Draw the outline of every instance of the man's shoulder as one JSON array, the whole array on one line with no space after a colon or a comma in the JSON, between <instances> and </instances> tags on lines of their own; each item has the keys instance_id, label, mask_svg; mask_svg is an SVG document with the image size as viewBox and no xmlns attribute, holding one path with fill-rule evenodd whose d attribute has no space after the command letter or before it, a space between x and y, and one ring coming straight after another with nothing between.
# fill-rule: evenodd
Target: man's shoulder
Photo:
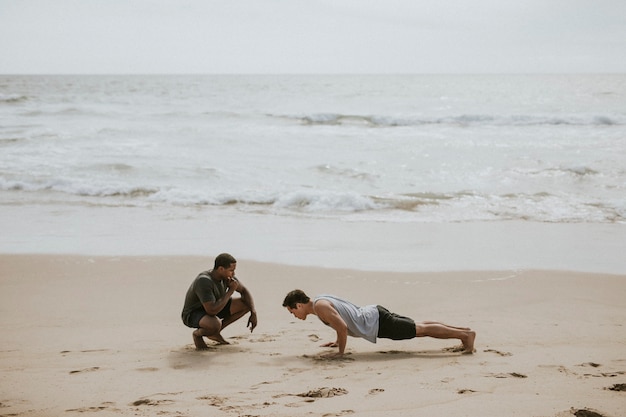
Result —
<instances>
[{"instance_id":1,"label":"man's shoulder","mask_svg":"<svg viewBox=\"0 0 626 417\"><path fill-rule=\"evenodd\" d=\"M314 296L314 301L315 303L319 302L323 302L333 306L335 302L342 303L346 302L346 301L336 296L328 294L322 294L315 297Z\"/></svg>"},{"instance_id":2,"label":"man's shoulder","mask_svg":"<svg viewBox=\"0 0 626 417\"><path fill-rule=\"evenodd\" d=\"M205 271L203 272L202 272L196 277L194 281L194 285L201 285L205 286L208 285L212 286L215 285L215 281L211 278L210 271Z\"/></svg>"},{"instance_id":3,"label":"man's shoulder","mask_svg":"<svg viewBox=\"0 0 626 417\"><path fill-rule=\"evenodd\" d=\"M330 298L322 296L318 297L316 297L313 301L314 306L318 310L336 310L334 304Z\"/></svg>"},{"instance_id":4,"label":"man's shoulder","mask_svg":"<svg viewBox=\"0 0 626 417\"><path fill-rule=\"evenodd\" d=\"M211 275L210 275L212 271L211 270L207 270L200 273L198 275L196 278L196 279L205 278L210 279L211 277Z\"/></svg>"}]
</instances>

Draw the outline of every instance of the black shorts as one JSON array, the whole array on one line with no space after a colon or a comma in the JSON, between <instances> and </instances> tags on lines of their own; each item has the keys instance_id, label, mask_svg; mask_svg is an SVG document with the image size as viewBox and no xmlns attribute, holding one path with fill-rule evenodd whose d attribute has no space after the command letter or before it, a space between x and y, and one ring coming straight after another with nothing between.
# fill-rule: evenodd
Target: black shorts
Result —
<instances>
[{"instance_id":1,"label":"black shorts","mask_svg":"<svg viewBox=\"0 0 626 417\"><path fill-rule=\"evenodd\" d=\"M207 315L206 311L202 310L195 310L189 315L187 319L184 323L187 326L191 328L201 328L199 323L202 318ZM216 316L222 319L225 319L231 316L230 309L232 299L229 299L226 305Z\"/></svg>"},{"instance_id":2,"label":"black shorts","mask_svg":"<svg viewBox=\"0 0 626 417\"><path fill-rule=\"evenodd\" d=\"M412 339L416 337L416 326L413 319L389 312L386 308L379 305L377 307L379 314L379 328L377 338L386 338L396 340Z\"/></svg>"}]
</instances>

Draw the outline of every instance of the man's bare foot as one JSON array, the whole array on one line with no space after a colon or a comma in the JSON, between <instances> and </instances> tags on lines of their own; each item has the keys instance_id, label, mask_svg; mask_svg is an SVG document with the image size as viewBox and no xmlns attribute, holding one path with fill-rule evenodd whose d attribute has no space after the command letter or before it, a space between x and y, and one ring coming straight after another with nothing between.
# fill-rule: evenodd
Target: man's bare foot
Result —
<instances>
[{"instance_id":1,"label":"man's bare foot","mask_svg":"<svg viewBox=\"0 0 626 417\"><path fill-rule=\"evenodd\" d=\"M213 335L211 336L207 336L209 339L214 341L217 342L218 345L227 345L231 343L227 341L220 335Z\"/></svg>"},{"instance_id":2,"label":"man's bare foot","mask_svg":"<svg viewBox=\"0 0 626 417\"><path fill-rule=\"evenodd\" d=\"M463 346L464 348L463 353L466 354L472 354L475 352L474 345L476 334L474 331L468 331L467 334L467 339L463 341Z\"/></svg>"},{"instance_id":3,"label":"man's bare foot","mask_svg":"<svg viewBox=\"0 0 626 417\"><path fill-rule=\"evenodd\" d=\"M198 330L197 330L192 333L194 344L197 350L206 350L208 349L208 345L204 342L202 335L198 334Z\"/></svg>"}]
</instances>

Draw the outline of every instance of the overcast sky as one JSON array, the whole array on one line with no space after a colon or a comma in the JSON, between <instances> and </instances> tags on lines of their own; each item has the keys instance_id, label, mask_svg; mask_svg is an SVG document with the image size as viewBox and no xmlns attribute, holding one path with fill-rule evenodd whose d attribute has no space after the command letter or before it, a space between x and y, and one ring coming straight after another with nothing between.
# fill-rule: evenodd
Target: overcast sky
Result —
<instances>
[{"instance_id":1,"label":"overcast sky","mask_svg":"<svg viewBox=\"0 0 626 417\"><path fill-rule=\"evenodd\" d=\"M543 73L626 72L626 0L220 0L0 0L0 74L36 73L466 73Z\"/></svg>"}]
</instances>

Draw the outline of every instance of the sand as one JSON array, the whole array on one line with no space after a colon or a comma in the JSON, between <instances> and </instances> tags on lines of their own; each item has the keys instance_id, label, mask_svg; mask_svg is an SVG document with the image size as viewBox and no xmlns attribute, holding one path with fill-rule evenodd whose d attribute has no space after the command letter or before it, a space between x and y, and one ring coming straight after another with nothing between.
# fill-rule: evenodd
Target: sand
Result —
<instances>
[{"instance_id":1,"label":"sand","mask_svg":"<svg viewBox=\"0 0 626 417\"><path fill-rule=\"evenodd\" d=\"M192 345L191 331L179 319L185 290L197 273L212 266L209 257L159 256L112 257L52 255L0 255L0 416L114 415L119 416L488 416L626 416L626 344L626 275L537 270L393 273L303 267L239 260L237 277L254 293L260 324L251 335L242 319L223 332L231 344L197 352ZM286 292L299 287L311 295L331 292L359 304L378 304L418 320L437 320L477 330L476 354L464 355L451 351L457 341L423 338L404 341L379 340L377 344L349 337L346 357L341 360L323 360L321 343L334 340L334 332L312 316L303 322L293 318L281 305Z\"/></svg>"}]
</instances>

